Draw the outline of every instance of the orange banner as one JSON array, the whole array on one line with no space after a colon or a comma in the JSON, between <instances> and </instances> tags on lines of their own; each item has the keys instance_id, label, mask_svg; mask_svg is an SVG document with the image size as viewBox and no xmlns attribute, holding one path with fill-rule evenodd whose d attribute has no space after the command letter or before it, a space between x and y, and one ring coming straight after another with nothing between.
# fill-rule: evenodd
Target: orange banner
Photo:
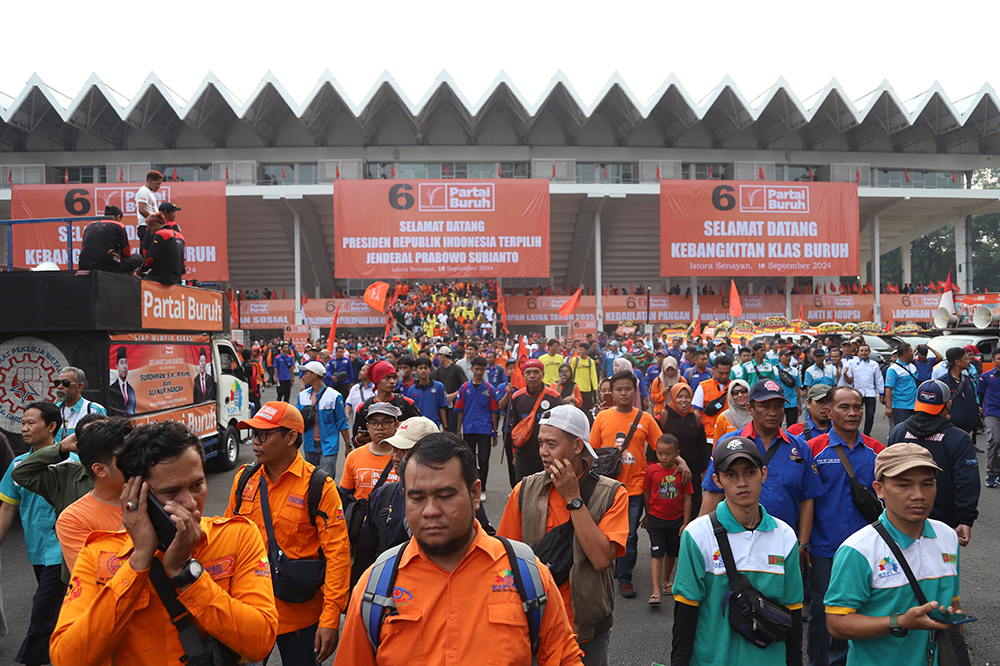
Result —
<instances>
[{"instance_id":1,"label":"orange banner","mask_svg":"<svg viewBox=\"0 0 1000 666\"><path fill-rule=\"evenodd\" d=\"M152 280L142 280L142 325L144 329L171 329L213 331L223 331L223 293L215 291L177 285L166 286Z\"/></svg>"},{"instance_id":2,"label":"orange banner","mask_svg":"<svg viewBox=\"0 0 1000 666\"><path fill-rule=\"evenodd\" d=\"M818 183L773 184L765 182L660 180L661 276L697 276L740 275L773 276L857 275L859 271L859 211L856 184Z\"/></svg>"},{"instance_id":3,"label":"orange banner","mask_svg":"<svg viewBox=\"0 0 1000 666\"><path fill-rule=\"evenodd\" d=\"M785 297L781 295L741 295L740 300L742 304L742 319L750 320L758 323L769 316L785 316ZM730 297L721 295L700 295L699 300L700 321L704 322L728 320L730 316ZM678 295L672 298L680 298ZM686 321L692 321L689 317Z\"/></svg>"},{"instance_id":4,"label":"orange banner","mask_svg":"<svg viewBox=\"0 0 1000 666\"><path fill-rule=\"evenodd\" d=\"M505 179L480 181L452 180L345 180L337 181L334 190L335 278L368 278L549 277L549 181L540 179Z\"/></svg>"},{"instance_id":5,"label":"orange banner","mask_svg":"<svg viewBox=\"0 0 1000 666\"><path fill-rule=\"evenodd\" d=\"M284 340L289 342L295 346L297 350L302 351L309 336L308 326L304 324L300 325L291 324L284 327Z\"/></svg>"},{"instance_id":6,"label":"orange banner","mask_svg":"<svg viewBox=\"0 0 1000 666\"><path fill-rule=\"evenodd\" d=\"M174 421L182 423L197 436L202 437L218 433L216 403L202 405L182 408L155 414L137 416L132 419L132 423L137 427L156 422Z\"/></svg>"},{"instance_id":7,"label":"orange banner","mask_svg":"<svg viewBox=\"0 0 1000 666\"><path fill-rule=\"evenodd\" d=\"M214 400L216 393L216 380L212 373L211 350L208 344L126 344L111 344L109 353L110 379L108 409L117 414L131 415L157 411Z\"/></svg>"},{"instance_id":8,"label":"orange banner","mask_svg":"<svg viewBox=\"0 0 1000 666\"><path fill-rule=\"evenodd\" d=\"M801 308L806 320L816 324L826 322L858 322L874 320L874 295L848 295L791 295L793 318L798 318L798 314ZM887 312L887 299L899 298L882 294L881 298L884 319Z\"/></svg>"},{"instance_id":9,"label":"orange banner","mask_svg":"<svg viewBox=\"0 0 1000 666\"><path fill-rule=\"evenodd\" d=\"M338 329L384 327L385 316L370 308L360 297L350 299L312 299L303 308L305 323L311 327L329 327L332 323L334 314L339 305ZM240 307L240 324L243 329L276 329L295 323L295 308L293 299L243 300Z\"/></svg>"},{"instance_id":10,"label":"orange banner","mask_svg":"<svg viewBox=\"0 0 1000 666\"><path fill-rule=\"evenodd\" d=\"M205 282L225 281L229 279L228 266L226 199L224 182L181 183L168 181L163 183L155 195L159 203L170 202L182 208L177 214L176 221L186 241L186 279L195 279ZM117 206L124 211L123 221L134 252L138 250L135 194L143 183L71 185L15 185L12 190L11 219L68 217L101 215L108 204ZM67 268L67 241L65 224L43 224L15 225L13 229L14 265L30 267L48 261L56 262L62 270ZM74 266L78 261L85 223L73 224Z\"/></svg>"}]
</instances>

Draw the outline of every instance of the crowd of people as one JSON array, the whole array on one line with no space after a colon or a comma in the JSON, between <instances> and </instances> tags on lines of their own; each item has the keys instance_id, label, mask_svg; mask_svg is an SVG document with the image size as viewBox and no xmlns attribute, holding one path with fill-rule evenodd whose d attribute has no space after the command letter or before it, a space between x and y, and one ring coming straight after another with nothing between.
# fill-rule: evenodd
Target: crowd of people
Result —
<instances>
[{"instance_id":1,"label":"crowd of people","mask_svg":"<svg viewBox=\"0 0 1000 666\"><path fill-rule=\"evenodd\" d=\"M182 423L134 424L82 399L83 372L64 367L57 402L29 405L21 432L31 451L12 460L0 483L0 542L19 512L38 583L29 631L16 661L27 664L176 663L255 663L277 649L284 664L315 664L335 655L336 664L479 663L486 649L496 663L609 664L612 654L615 599L637 597L636 576L650 577L649 606L673 602L672 643L663 649L671 664L803 664L928 663L929 650L963 649L958 626L960 549L971 542L981 487L974 438L982 414L989 432L987 487L997 485L1000 426L1000 376L962 347L941 356L903 343L883 371L862 339L776 337L763 341L604 334L579 341L474 333L492 294L457 282L432 293L398 293L394 315L412 318L413 337L346 336L296 345L280 339L254 341L241 350L255 400L252 418L238 423L250 436L255 461L235 472L224 517L203 516L207 485L201 443ZM878 400L895 424L885 443L869 436ZM641 529L649 534L651 570L636 571ZM501 446L504 481L490 480L491 452ZM505 506L495 527L484 510L490 499ZM279 399L261 404L261 391L274 385Z\"/></svg>"}]
</instances>

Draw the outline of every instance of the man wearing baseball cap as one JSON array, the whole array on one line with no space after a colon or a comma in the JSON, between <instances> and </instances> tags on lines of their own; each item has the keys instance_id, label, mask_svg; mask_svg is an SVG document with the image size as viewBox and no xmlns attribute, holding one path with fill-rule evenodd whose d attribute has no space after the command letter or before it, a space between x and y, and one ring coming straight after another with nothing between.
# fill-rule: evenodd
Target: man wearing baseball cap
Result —
<instances>
[{"instance_id":1,"label":"man wearing baseball cap","mask_svg":"<svg viewBox=\"0 0 1000 666\"><path fill-rule=\"evenodd\" d=\"M876 458L874 489L886 507L878 521L855 532L836 552L831 583L824 600L829 633L834 637L849 640L848 664L890 664L910 665L938 663L938 654L928 655L928 645L934 641L933 631L950 630L950 625L933 620L932 611L960 612L959 587L960 550L958 536L949 526L929 517L940 489L937 484L941 470L930 453L922 445L901 442L880 452ZM902 567L900 556L909 564L928 602L921 605Z\"/></svg>"},{"instance_id":2,"label":"man wearing baseball cap","mask_svg":"<svg viewBox=\"0 0 1000 666\"><path fill-rule=\"evenodd\" d=\"M947 524L958 533L960 545L965 546L970 542L972 525L978 517L978 502L981 490L977 457L972 440L968 433L955 425L950 419L951 393L947 385L938 380L929 380L918 385L913 414L890 432L888 443L890 447L899 443L918 444L927 449L941 472L937 478L937 493L929 517Z\"/></svg>"},{"instance_id":3,"label":"man wearing baseball cap","mask_svg":"<svg viewBox=\"0 0 1000 666\"><path fill-rule=\"evenodd\" d=\"M829 432L832 423L829 410L828 397L833 388L826 384L816 384L809 388L806 394L806 420L802 422L796 422L787 428L788 433L801 436L807 441Z\"/></svg>"},{"instance_id":4,"label":"man wearing baseball cap","mask_svg":"<svg viewBox=\"0 0 1000 666\"><path fill-rule=\"evenodd\" d=\"M368 377L374 388L375 394L364 401L358 409L355 417L353 434L355 438L366 421L369 408L374 403L388 403L394 405L399 411L399 420L403 421L409 418L421 415L413 400L395 391L398 381L397 369L389 361L377 361L368 368Z\"/></svg>"},{"instance_id":5,"label":"man wearing baseball cap","mask_svg":"<svg viewBox=\"0 0 1000 666\"><path fill-rule=\"evenodd\" d=\"M367 498L376 487L388 482L397 481L391 458L392 448L386 441L395 434L399 423L399 410L395 405L385 402L377 402L370 405L363 425L371 438L370 442L351 451L347 456L340 484L341 489L359 499ZM379 481L384 475L388 475L380 485Z\"/></svg>"},{"instance_id":6,"label":"man wearing baseball cap","mask_svg":"<svg viewBox=\"0 0 1000 666\"><path fill-rule=\"evenodd\" d=\"M349 585L350 559L348 536L340 497L333 479L324 471L305 461L300 452L303 441L304 424L299 410L287 402L267 402L251 419L238 422L239 429L251 429L253 450L256 462L241 467L234 480L225 516L243 515L257 526L267 546L271 561L276 562L278 547L290 560L312 560L321 551L327 562L322 586L312 599L297 604L275 597L279 617L277 645L283 663L306 664L321 663L334 652L339 638L340 615L347 608ZM310 489L319 483L323 483L314 526L308 508ZM269 543L262 500L266 491L268 514L275 534L282 535L280 543Z\"/></svg>"},{"instance_id":7,"label":"man wearing baseball cap","mask_svg":"<svg viewBox=\"0 0 1000 666\"><path fill-rule=\"evenodd\" d=\"M584 665L608 663L609 633L613 622L614 594L614 562L624 554L629 531L627 490L619 481L591 472L591 463L597 456L590 444L590 423L585 413L575 406L562 404L544 412L539 420L538 443L543 470L525 477L514 488L507 502L498 531L498 535L528 543L544 562L545 550L538 547L543 538L555 528L570 522L573 529L573 553L572 574L567 581L560 581L559 589L582 650Z\"/></svg>"},{"instance_id":8,"label":"man wearing baseball cap","mask_svg":"<svg viewBox=\"0 0 1000 666\"><path fill-rule=\"evenodd\" d=\"M802 611L803 593L798 544L793 528L772 515L761 501L764 486L771 476L757 441L741 435L728 435L715 445L713 457L712 481L725 497L712 511L692 521L682 533L677 569L673 586L675 604L671 663L732 664L802 664ZM730 587L723 558L720 553L715 521L724 529L739 572L765 597L786 607L792 614L792 629L783 642L774 642L761 651L731 628L725 618ZM774 380L761 380L755 386Z\"/></svg>"},{"instance_id":9,"label":"man wearing baseball cap","mask_svg":"<svg viewBox=\"0 0 1000 666\"><path fill-rule=\"evenodd\" d=\"M332 477L336 478L336 467L341 439L347 451L349 447L350 427L346 414L344 401L340 393L327 387L325 383L326 367L321 361L310 361L304 365L301 381L304 387L297 397L298 409L303 410L307 407L314 411L315 420L304 432L303 456L309 462L324 469Z\"/></svg>"},{"instance_id":10,"label":"man wearing baseball cap","mask_svg":"<svg viewBox=\"0 0 1000 666\"><path fill-rule=\"evenodd\" d=\"M531 434L523 446L515 449L515 475L518 482L527 476L542 471L544 467L539 453L538 434L538 422L544 413L563 402L559 392L544 384L544 367L542 361L535 359L528 359L522 363L522 370L526 385L511 396L507 428L508 432L512 432L521 421L533 417L535 421Z\"/></svg>"},{"instance_id":11,"label":"man wearing baseball cap","mask_svg":"<svg viewBox=\"0 0 1000 666\"><path fill-rule=\"evenodd\" d=\"M784 394L778 382L763 378L750 389L749 404L752 420L745 428L720 438L720 445L736 435L754 442L768 471L762 482L760 502L772 516L784 522L797 531L802 552L799 559L807 565L814 510L814 498L825 492L810 449L804 438L781 430L785 403ZM711 512L724 498L724 490L716 481L714 461L711 461L702 483L704 493L701 516Z\"/></svg>"}]
</instances>

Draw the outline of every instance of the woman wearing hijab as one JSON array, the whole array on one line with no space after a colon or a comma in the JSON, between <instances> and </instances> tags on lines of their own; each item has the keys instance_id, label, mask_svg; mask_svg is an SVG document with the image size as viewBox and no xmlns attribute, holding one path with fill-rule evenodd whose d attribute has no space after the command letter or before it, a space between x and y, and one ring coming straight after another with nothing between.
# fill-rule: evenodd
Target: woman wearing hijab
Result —
<instances>
[{"instance_id":1,"label":"woman wearing hijab","mask_svg":"<svg viewBox=\"0 0 1000 666\"><path fill-rule=\"evenodd\" d=\"M569 404L581 409L583 404L582 395L573 377L574 374L570 363L563 363L559 368L559 379L554 383L553 388L558 391L563 399L564 404Z\"/></svg>"},{"instance_id":2,"label":"woman wearing hijab","mask_svg":"<svg viewBox=\"0 0 1000 666\"><path fill-rule=\"evenodd\" d=\"M642 400L649 395L646 391L644 379L641 372L635 370L631 361L623 356L616 359L613 364L613 369L614 373L621 372L627 370L633 373L637 378L639 390L635 394L634 406L643 410Z\"/></svg>"},{"instance_id":3,"label":"woman wearing hijab","mask_svg":"<svg viewBox=\"0 0 1000 666\"><path fill-rule=\"evenodd\" d=\"M714 433L715 442L719 441L721 437L728 433L741 430L752 421L752 416L748 408L749 399L749 385L744 380L735 380L730 383L727 403L730 407L720 415L716 422Z\"/></svg>"},{"instance_id":4,"label":"woman wearing hijab","mask_svg":"<svg viewBox=\"0 0 1000 666\"><path fill-rule=\"evenodd\" d=\"M668 356L663 361L661 371L657 377L653 380L650 389L650 398L653 403L653 412L654 416L659 414L666 405L670 391L674 385L684 381L679 372L679 368L677 360L672 356Z\"/></svg>"},{"instance_id":5,"label":"woman wearing hijab","mask_svg":"<svg viewBox=\"0 0 1000 666\"><path fill-rule=\"evenodd\" d=\"M691 482L694 492L692 496L692 515L696 515L700 507L702 496L701 483L703 475L708 466L711 454L711 448L708 444L702 420L692 407L693 391L685 382L677 382L669 391L669 401L657 419L663 433L674 435L678 440L680 457L685 461L691 470ZM647 448L646 455L649 462L656 462L655 452Z\"/></svg>"}]
</instances>

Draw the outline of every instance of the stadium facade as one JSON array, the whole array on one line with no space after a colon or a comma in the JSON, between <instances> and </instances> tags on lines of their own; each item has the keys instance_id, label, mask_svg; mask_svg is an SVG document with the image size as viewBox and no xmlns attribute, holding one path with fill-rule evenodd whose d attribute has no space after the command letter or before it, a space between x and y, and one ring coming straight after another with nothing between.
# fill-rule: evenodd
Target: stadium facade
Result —
<instances>
[{"instance_id":1,"label":"stadium facade","mask_svg":"<svg viewBox=\"0 0 1000 666\"><path fill-rule=\"evenodd\" d=\"M240 101L210 72L189 100L183 100L152 73L130 99L112 90L94 74L71 100L55 92L35 74L16 98L0 94L0 218L10 218L10 184L141 182L150 167L183 181L226 180L230 284L243 289L300 285L311 295L328 298L336 288L361 289L361 281L334 280L333 192L338 178L545 178L551 181L551 276L514 283L558 285L647 283L659 287L697 284L692 277L660 275L659 178L685 179L858 182L862 282L871 278L866 262L900 246L903 250L904 281L909 282L909 242L949 223L956 222L956 278L966 293L971 289L971 254L966 239L971 215L1000 211L1000 191L971 189L973 171L1000 166L1000 97L987 85L974 95L953 101L937 83L918 96L903 101L886 81L863 98L851 100L835 79L817 93L801 98L781 79L761 95L749 100L728 77L697 102L672 75L644 104L614 75L588 106L559 72L535 103L529 102L502 72L475 104L443 72L419 102L413 103L386 72L359 104L352 102L328 72L300 104L268 72L246 101ZM699 281L720 288L729 276ZM300 253L295 252L296 228L301 238Z\"/></svg>"}]
</instances>

